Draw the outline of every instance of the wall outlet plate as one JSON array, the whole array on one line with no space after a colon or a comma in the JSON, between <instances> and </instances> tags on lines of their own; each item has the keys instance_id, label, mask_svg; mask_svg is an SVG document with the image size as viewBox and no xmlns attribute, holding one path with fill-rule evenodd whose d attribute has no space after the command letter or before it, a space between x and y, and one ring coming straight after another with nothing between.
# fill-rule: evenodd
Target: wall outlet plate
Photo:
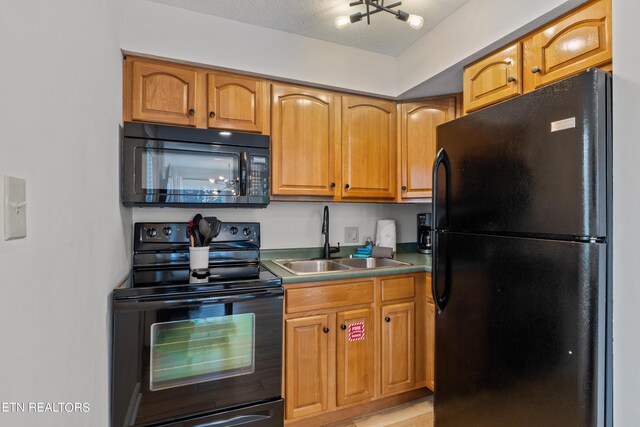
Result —
<instances>
[{"instance_id":1,"label":"wall outlet plate","mask_svg":"<svg viewBox=\"0 0 640 427\"><path fill-rule=\"evenodd\" d=\"M359 241L359 227L345 227L345 243L358 243Z\"/></svg>"},{"instance_id":2,"label":"wall outlet plate","mask_svg":"<svg viewBox=\"0 0 640 427\"><path fill-rule=\"evenodd\" d=\"M22 238L26 237L26 180L9 176L4 176L4 195L3 199L4 233L4 240L9 240Z\"/></svg>"}]
</instances>

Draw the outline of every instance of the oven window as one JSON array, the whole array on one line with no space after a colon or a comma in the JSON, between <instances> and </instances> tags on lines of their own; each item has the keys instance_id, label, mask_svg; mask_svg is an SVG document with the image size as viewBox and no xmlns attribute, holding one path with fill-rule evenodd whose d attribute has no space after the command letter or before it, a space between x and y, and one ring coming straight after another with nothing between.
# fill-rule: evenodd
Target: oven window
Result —
<instances>
[{"instance_id":1,"label":"oven window","mask_svg":"<svg viewBox=\"0 0 640 427\"><path fill-rule=\"evenodd\" d=\"M234 153L216 153L196 152L177 150L144 148L141 152L141 189L148 194L189 195L224 196L239 196L239 155Z\"/></svg>"},{"instance_id":2,"label":"oven window","mask_svg":"<svg viewBox=\"0 0 640 427\"><path fill-rule=\"evenodd\" d=\"M223 378L251 374L255 369L255 315L252 313L157 323L151 324L150 379L150 390L154 391Z\"/></svg>"}]
</instances>

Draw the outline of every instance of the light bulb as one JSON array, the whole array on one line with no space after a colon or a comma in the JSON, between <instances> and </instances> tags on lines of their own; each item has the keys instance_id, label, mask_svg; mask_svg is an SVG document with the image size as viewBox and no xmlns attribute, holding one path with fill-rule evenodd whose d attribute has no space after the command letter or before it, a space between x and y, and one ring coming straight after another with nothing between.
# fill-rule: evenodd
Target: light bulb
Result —
<instances>
[{"instance_id":1,"label":"light bulb","mask_svg":"<svg viewBox=\"0 0 640 427\"><path fill-rule=\"evenodd\" d=\"M424 23L424 18L418 15L410 14L407 20L407 24L414 29L418 30L421 29Z\"/></svg>"},{"instance_id":2,"label":"light bulb","mask_svg":"<svg viewBox=\"0 0 640 427\"><path fill-rule=\"evenodd\" d=\"M347 26L350 22L350 17L348 16L339 16L335 18L334 23L336 27L336 28L341 29Z\"/></svg>"}]
</instances>

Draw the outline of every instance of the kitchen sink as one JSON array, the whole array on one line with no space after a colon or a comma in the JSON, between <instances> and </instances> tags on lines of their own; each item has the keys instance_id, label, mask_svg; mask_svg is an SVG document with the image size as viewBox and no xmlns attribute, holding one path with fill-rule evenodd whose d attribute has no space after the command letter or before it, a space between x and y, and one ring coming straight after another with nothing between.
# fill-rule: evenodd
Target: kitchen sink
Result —
<instances>
[{"instance_id":1,"label":"kitchen sink","mask_svg":"<svg viewBox=\"0 0 640 427\"><path fill-rule=\"evenodd\" d=\"M412 264L391 259L381 258L341 258L328 260L324 259L318 260L307 259L299 260L273 260L275 264L296 275L303 275L327 273L353 270L368 269L376 269L393 267L408 266Z\"/></svg>"},{"instance_id":2,"label":"kitchen sink","mask_svg":"<svg viewBox=\"0 0 640 427\"><path fill-rule=\"evenodd\" d=\"M365 268L371 268L398 267L412 265L409 263L403 262L391 259L385 258L345 258L336 260L335 262L354 268L360 269Z\"/></svg>"},{"instance_id":3,"label":"kitchen sink","mask_svg":"<svg viewBox=\"0 0 640 427\"><path fill-rule=\"evenodd\" d=\"M345 265L339 264L330 260L274 260L276 264L294 274L300 275L307 274L313 274L349 270L350 268Z\"/></svg>"}]
</instances>

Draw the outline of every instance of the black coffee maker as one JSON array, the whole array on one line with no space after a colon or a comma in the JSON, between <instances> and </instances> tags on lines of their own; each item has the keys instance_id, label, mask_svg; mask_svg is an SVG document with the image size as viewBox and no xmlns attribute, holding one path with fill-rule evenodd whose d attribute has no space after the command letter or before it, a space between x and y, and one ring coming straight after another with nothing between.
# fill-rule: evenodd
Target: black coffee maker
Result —
<instances>
[{"instance_id":1,"label":"black coffee maker","mask_svg":"<svg viewBox=\"0 0 640 427\"><path fill-rule=\"evenodd\" d=\"M431 213L419 213L417 216L417 234L418 252L425 254L432 254L431 227Z\"/></svg>"}]
</instances>

